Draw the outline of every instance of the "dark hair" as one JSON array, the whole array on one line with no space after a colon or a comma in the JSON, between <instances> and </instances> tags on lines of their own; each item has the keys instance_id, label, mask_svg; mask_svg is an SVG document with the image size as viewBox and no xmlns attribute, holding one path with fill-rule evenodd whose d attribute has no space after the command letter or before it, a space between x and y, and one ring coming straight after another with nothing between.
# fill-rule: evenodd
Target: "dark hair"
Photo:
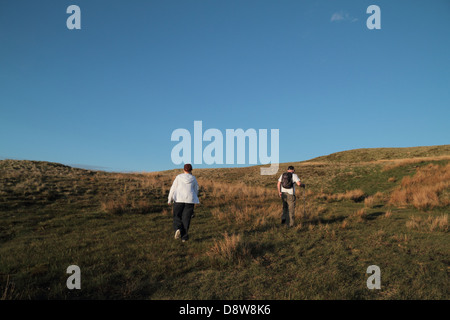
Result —
<instances>
[{"instance_id":1,"label":"dark hair","mask_svg":"<svg viewBox=\"0 0 450 320\"><path fill-rule=\"evenodd\" d=\"M189 172L193 171L192 170L192 165L190 164L185 164L184 167L184 171Z\"/></svg>"},{"instance_id":2,"label":"dark hair","mask_svg":"<svg viewBox=\"0 0 450 320\"><path fill-rule=\"evenodd\" d=\"M293 166L289 166L288 169L289 170L294 170L294 167Z\"/></svg>"}]
</instances>

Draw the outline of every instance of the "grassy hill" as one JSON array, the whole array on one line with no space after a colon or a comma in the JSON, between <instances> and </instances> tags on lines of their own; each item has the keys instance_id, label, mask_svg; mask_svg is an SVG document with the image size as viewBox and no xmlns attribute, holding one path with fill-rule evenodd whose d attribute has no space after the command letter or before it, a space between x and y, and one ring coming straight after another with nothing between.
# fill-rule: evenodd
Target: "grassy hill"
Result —
<instances>
[{"instance_id":1,"label":"grassy hill","mask_svg":"<svg viewBox=\"0 0 450 320\"><path fill-rule=\"evenodd\" d=\"M184 244L173 239L171 209L167 204L167 196L171 183L180 170L151 173L114 173L79 169L47 162L7 160L0 161L0 299L446 299L450 297L448 275L450 264L448 222L450 198L450 145L428 147L365 149L345 151L301 162L282 164L276 176L260 176L259 167L193 170L200 183L200 204L191 223L191 239ZM297 190L296 227L288 229L280 225L281 204L276 192L276 180L289 164L294 165L298 174L307 186L305 194ZM70 290L66 288L67 267L74 264L81 268L82 290ZM367 269L372 264L381 268L381 290L369 290L366 285Z\"/></svg>"},{"instance_id":2,"label":"grassy hill","mask_svg":"<svg viewBox=\"0 0 450 320\"><path fill-rule=\"evenodd\" d=\"M441 146L427 146L417 147L395 148L368 148L345 151L335 153L325 156L318 157L308 161L313 162L318 162L322 161L327 162L364 162L386 160L393 160L415 158L437 157L444 156L448 156L450 153L450 145L443 145Z\"/></svg>"}]
</instances>

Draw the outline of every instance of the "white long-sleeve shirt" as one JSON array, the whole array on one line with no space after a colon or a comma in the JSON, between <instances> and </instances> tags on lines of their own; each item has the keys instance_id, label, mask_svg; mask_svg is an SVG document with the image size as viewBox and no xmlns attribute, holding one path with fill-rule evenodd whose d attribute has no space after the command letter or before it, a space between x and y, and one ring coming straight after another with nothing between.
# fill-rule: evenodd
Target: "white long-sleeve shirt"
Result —
<instances>
[{"instance_id":1,"label":"white long-sleeve shirt","mask_svg":"<svg viewBox=\"0 0 450 320\"><path fill-rule=\"evenodd\" d=\"M196 179L192 174L186 173L182 173L177 176L174 181L171 187L168 198L168 203L177 202L199 204L198 193L198 187L199 189L198 183Z\"/></svg>"}]
</instances>

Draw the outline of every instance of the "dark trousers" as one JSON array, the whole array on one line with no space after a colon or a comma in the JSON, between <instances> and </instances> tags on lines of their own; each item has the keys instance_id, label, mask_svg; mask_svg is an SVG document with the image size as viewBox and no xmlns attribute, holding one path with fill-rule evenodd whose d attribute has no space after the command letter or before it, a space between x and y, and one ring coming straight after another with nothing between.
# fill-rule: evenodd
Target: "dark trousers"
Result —
<instances>
[{"instance_id":1,"label":"dark trousers","mask_svg":"<svg viewBox=\"0 0 450 320\"><path fill-rule=\"evenodd\" d=\"M173 207L173 226L175 231L179 229L182 240L188 240L189 236L188 237L188 232L191 218L194 212L194 204L186 203L180 203L174 202Z\"/></svg>"},{"instance_id":2,"label":"dark trousers","mask_svg":"<svg viewBox=\"0 0 450 320\"><path fill-rule=\"evenodd\" d=\"M292 195L288 193L283 192L282 195L283 210L282 215L282 222L287 224L285 225L291 227L294 225L295 213L295 203L296 199L295 195Z\"/></svg>"}]
</instances>

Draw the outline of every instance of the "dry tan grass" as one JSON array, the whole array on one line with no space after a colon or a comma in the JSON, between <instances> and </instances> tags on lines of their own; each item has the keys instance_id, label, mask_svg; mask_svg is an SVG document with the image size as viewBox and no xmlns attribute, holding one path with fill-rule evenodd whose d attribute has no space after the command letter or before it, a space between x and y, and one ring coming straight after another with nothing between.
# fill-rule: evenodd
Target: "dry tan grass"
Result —
<instances>
[{"instance_id":1,"label":"dry tan grass","mask_svg":"<svg viewBox=\"0 0 450 320\"><path fill-rule=\"evenodd\" d=\"M392 236L392 240L393 239L400 243L408 243L409 239L408 235L406 234L401 234L399 235L395 234Z\"/></svg>"},{"instance_id":2,"label":"dry tan grass","mask_svg":"<svg viewBox=\"0 0 450 320\"><path fill-rule=\"evenodd\" d=\"M364 200L365 194L361 189L354 189L356 190L352 190L348 191L342 196L344 199L351 200L355 201L355 202Z\"/></svg>"},{"instance_id":3,"label":"dry tan grass","mask_svg":"<svg viewBox=\"0 0 450 320\"><path fill-rule=\"evenodd\" d=\"M200 192L200 201L204 203L211 208L211 214L217 219L231 223L241 225L245 225L251 228L255 228L266 224L273 221L273 219L281 217L281 203L275 202L278 197L276 193L276 189L271 190L260 186L247 185L243 183L231 184L233 183L220 182L199 178Z\"/></svg>"},{"instance_id":4,"label":"dry tan grass","mask_svg":"<svg viewBox=\"0 0 450 320\"><path fill-rule=\"evenodd\" d=\"M392 212L389 208L385 213L384 218L390 218L392 216Z\"/></svg>"},{"instance_id":5,"label":"dry tan grass","mask_svg":"<svg viewBox=\"0 0 450 320\"><path fill-rule=\"evenodd\" d=\"M382 192L378 192L373 195L374 196L369 196L364 199L364 204L366 208L373 208L377 205L386 203L385 202L385 196Z\"/></svg>"},{"instance_id":6,"label":"dry tan grass","mask_svg":"<svg viewBox=\"0 0 450 320\"><path fill-rule=\"evenodd\" d=\"M366 216L367 212L366 208L362 208L360 209L355 212L355 216L360 217L362 218Z\"/></svg>"},{"instance_id":7,"label":"dry tan grass","mask_svg":"<svg viewBox=\"0 0 450 320\"><path fill-rule=\"evenodd\" d=\"M434 207L447 206L450 204L450 200L446 192L447 196L439 196L450 188L450 162L444 166L435 165L431 164L425 167L418 169L415 175L412 177L407 176L402 179L401 183L391 194L389 200L389 204L399 206L405 206L410 204L418 209L423 210L430 209Z\"/></svg>"},{"instance_id":8,"label":"dry tan grass","mask_svg":"<svg viewBox=\"0 0 450 320\"><path fill-rule=\"evenodd\" d=\"M410 229L419 229L421 220L422 219L416 216L412 216L406 223L406 227Z\"/></svg>"},{"instance_id":9,"label":"dry tan grass","mask_svg":"<svg viewBox=\"0 0 450 320\"><path fill-rule=\"evenodd\" d=\"M249 202L265 201L269 199L273 199L276 195L276 189L270 190L264 187L249 185L242 183L235 183L237 184L207 180L199 177L198 182L200 187L201 197L208 200L208 204L215 206L225 204L231 201L245 200Z\"/></svg>"},{"instance_id":10,"label":"dry tan grass","mask_svg":"<svg viewBox=\"0 0 450 320\"><path fill-rule=\"evenodd\" d=\"M244 259L248 257L250 253L248 248L242 239L241 235L237 234L229 235L226 231L223 235L223 239L219 240L214 240L214 244L207 253L208 256L212 258L219 258L230 261L239 262Z\"/></svg>"},{"instance_id":11,"label":"dry tan grass","mask_svg":"<svg viewBox=\"0 0 450 320\"><path fill-rule=\"evenodd\" d=\"M251 227L257 227L262 226L276 218L281 217L281 203L279 204L273 203L269 205L259 204L242 204L231 203L231 204L218 208L212 208L211 212L214 217L220 220L239 225L247 225Z\"/></svg>"},{"instance_id":12,"label":"dry tan grass","mask_svg":"<svg viewBox=\"0 0 450 320\"><path fill-rule=\"evenodd\" d=\"M203 198L209 207L211 207L211 213L215 218L230 223L241 225L245 225L251 228L255 228L269 224L279 220L282 214L282 203L276 192L276 189L269 189L262 187L249 186L242 184L233 185L229 183L217 182L201 179L200 181L202 188ZM303 220L316 220L321 215L327 212L328 208L324 205L319 205L314 202L316 195L312 190L306 190L306 208L303 194L297 194L296 209L295 219L299 222ZM355 193L348 193L349 200Z\"/></svg>"},{"instance_id":13,"label":"dry tan grass","mask_svg":"<svg viewBox=\"0 0 450 320\"><path fill-rule=\"evenodd\" d=\"M381 192L376 192L373 197L374 197L374 201L377 202L385 202L387 199L385 194Z\"/></svg>"},{"instance_id":14,"label":"dry tan grass","mask_svg":"<svg viewBox=\"0 0 450 320\"><path fill-rule=\"evenodd\" d=\"M108 199L101 201L101 209L106 212L112 214L121 215L119 214L134 213L140 213L144 214L149 212L153 210L154 205L150 203L144 199L138 200L125 196L115 198L111 199Z\"/></svg>"},{"instance_id":15,"label":"dry tan grass","mask_svg":"<svg viewBox=\"0 0 450 320\"><path fill-rule=\"evenodd\" d=\"M448 155L441 155L443 156L422 157L409 158L403 159L387 160L383 160L383 162L389 162L383 166L382 172L383 171L387 171L396 168L413 164L417 164L426 162L427 161L435 161L446 160L450 160L450 156Z\"/></svg>"},{"instance_id":16,"label":"dry tan grass","mask_svg":"<svg viewBox=\"0 0 450 320\"><path fill-rule=\"evenodd\" d=\"M350 200L357 202L364 200L366 196L364 192L360 189L353 189L355 190L351 190L344 192L346 193L329 194L325 193L322 191L314 195L314 198L328 201L329 202L335 201Z\"/></svg>"},{"instance_id":17,"label":"dry tan grass","mask_svg":"<svg viewBox=\"0 0 450 320\"><path fill-rule=\"evenodd\" d=\"M364 222L367 214L367 209L364 207L363 207L351 213L342 223L340 227L341 229L345 229L351 225L353 223L360 223Z\"/></svg>"},{"instance_id":18,"label":"dry tan grass","mask_svg":"<svg viewBox=\"0 0 450 320\"><path fill-rule=\"evenodd\" d=\"M324 214L328 211L327 207L323 205L319 205L311 201L310 201L306 203L306 208L302 206L304 205L297 206L296 211L296 216L297 216L303 220L312 222L318 220L319 216Z\"/></svg>"},{"instance_id":19,"label":"dry tan grass","mask_svg":"<svg viewBox=\"0 0 450 320\"><path fill-rule=\"evenodd\" d=\"M435 217L428 217L427 221L430 231L438 230L441 231L448 231L448 215L446 214L444 215L443 215Z\"/></svg>"},{"instance_id":20,"label":"dry tan grass","mask_svg":"<svg viewBox=\"0 0 450 320\"><path fill-rule=\"evenodd\" d=\"M373 208L374 204L375 206L375 201L373 196L370 196L364 199L364 206L367 208Z\"/></svg>"},{"instance_id":21,"label":"dry tan grass","mask_svg":"<svg viewBox=\"0 0 450 320\"><path fill-rule=\"evenodd\" d=\"M427 219L420 217L416 216L412 216L406 223L406 227L410 229L421 230L435 231L439 231L448 232L448 214L444 214L439 216L434 217L430 215Z\"/></svg>"},{"instance_id":22,"label":"dry tan grass","mask_svg":"<svg viewBox=\"0 0 450 320\"><path fill-rule=\"evenodd\" d=\"M349 223L350 222L346 219L341 223L340 228L342 229L346 229L348 227Z\"/></svg>"}]
</instances>

